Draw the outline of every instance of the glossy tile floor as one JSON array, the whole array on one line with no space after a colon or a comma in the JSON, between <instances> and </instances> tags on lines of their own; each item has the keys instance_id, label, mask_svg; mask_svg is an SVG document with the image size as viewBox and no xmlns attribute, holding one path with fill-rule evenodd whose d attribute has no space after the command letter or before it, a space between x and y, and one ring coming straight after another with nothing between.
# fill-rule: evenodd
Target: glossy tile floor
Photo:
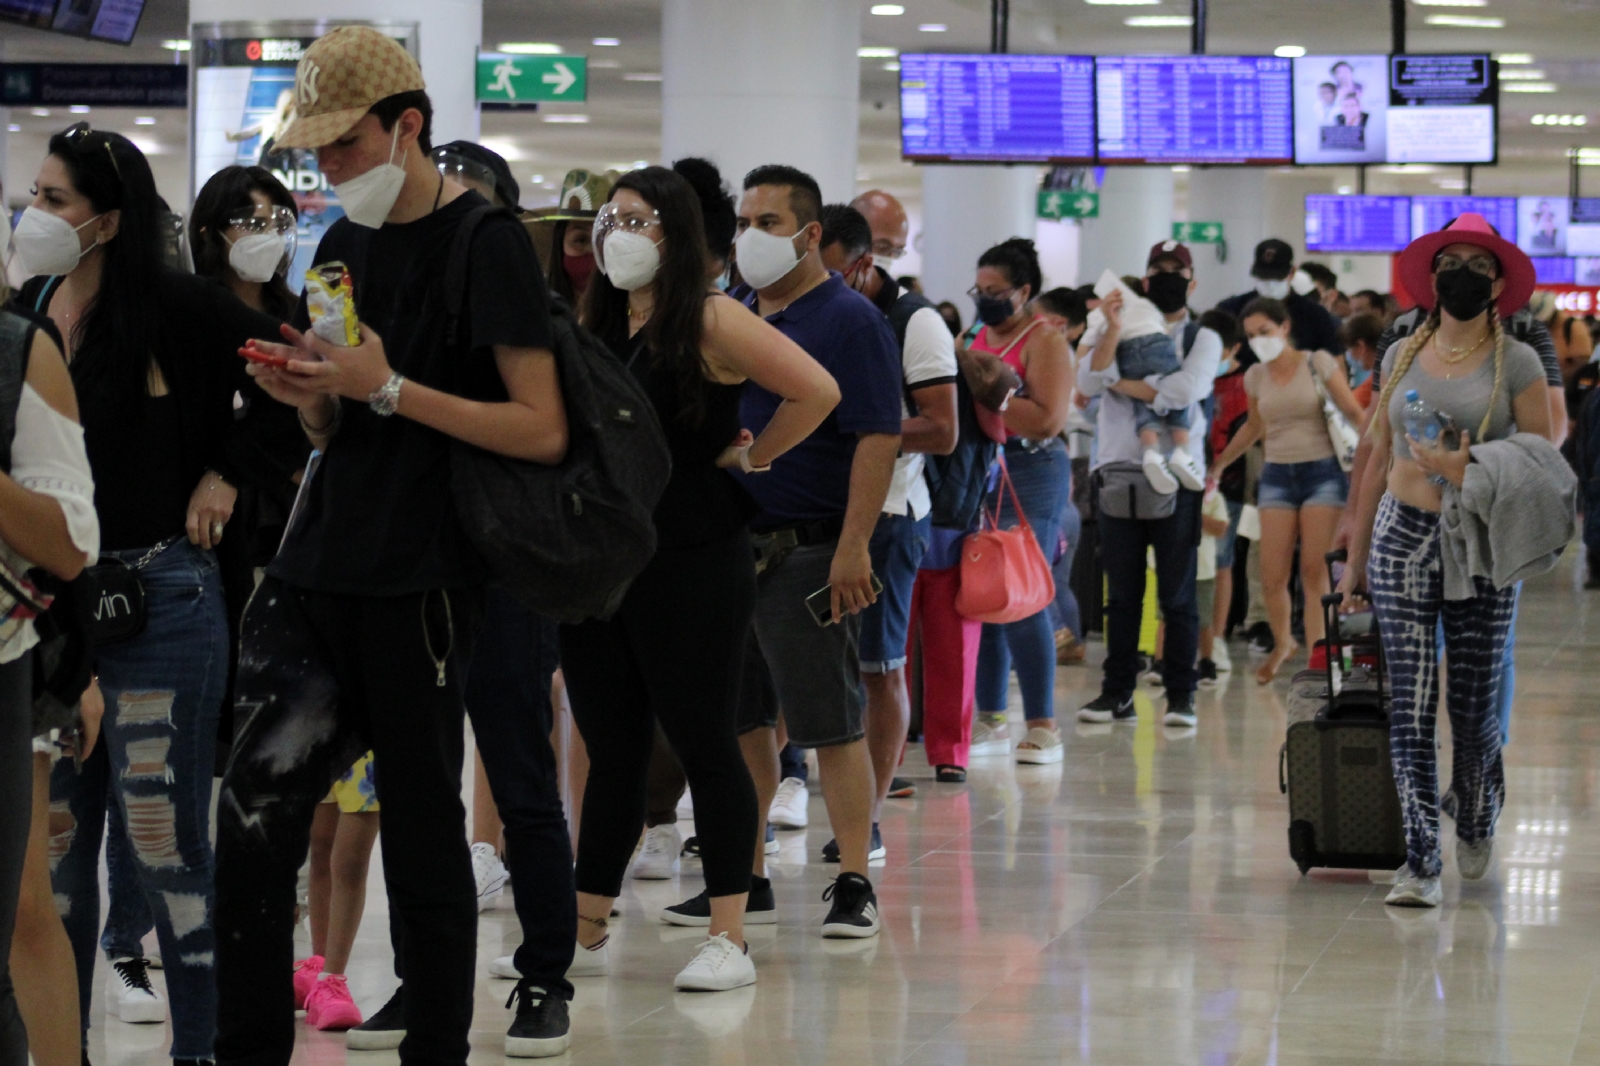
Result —
<instances>
[{"instance_id":1,"label":"glossy tile floor","mask_svg":"<svg viewBox=\"0 0 1600 1066\"><path fill-rule=\"evenodd\" d=\"M931 1066L1074 1063L1322 1066L1363 1063L1482 1063L1560 1066L1600 1062L1600 827L1594 814L1600 783L1600 742L1600 599L1578 587L1570 562L1525 589L1518 636L1518 695L1508 759L1509 803L1500 825L1495 871L1483 882L1463 887L1447 855L1444 907L1432 912L1398 912L1382 905L1384 890L1359 873L1298 874L1286 851L1286 804L1277 787L1277 753L1284 734L1283 687L1257 689L1235 642L1232 679L1199 697L1199 730L1175 734L1157 724L1158 690L1141 690L1137 727L1070 727L1065 765L1021 768L1004 757L975 762L967 786L935 785L918 749L907 756L908 774L921 779L915 800L889 800L881 826L890 857L874 874L886 928L877 941L832 943L818 936L830 870L816 856L829 835L821 795L812 792L810 831L784 834L773 871L783 922L750 933L760 984L727 994L674 994L670 979L691 954L700 934L658 924L655 911L703 887L689 867L677 882L629 882L615 935L614 977L579 980L569 1062L586 1064L758 1066L888 1064ZM351 989L370 1012L392 989L383 886L375 865L366 920L351 969ZM161 1066L166 1028L105 1021L97 988L92 1061L109 1066ZM481 978L471 1061L501 1063L509 983ZM341 1036L304 1029L295 1062L390 1066L397 1053L346 1052ZM481 916L478 972L520 939L509 899ZM1064 718L1097 689L1097 669L1062 669L1056 695Z\"/></svg>"}]
</instances>

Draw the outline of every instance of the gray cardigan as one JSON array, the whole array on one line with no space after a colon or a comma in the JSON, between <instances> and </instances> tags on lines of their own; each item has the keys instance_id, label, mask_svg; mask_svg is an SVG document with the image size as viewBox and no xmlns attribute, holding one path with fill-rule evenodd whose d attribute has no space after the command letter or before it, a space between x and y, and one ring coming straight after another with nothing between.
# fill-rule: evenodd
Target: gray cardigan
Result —
<instances>
[{"instance_id":1,"label":"gray cardigan","mask_svg":"<svg viewBox=\"0 0 1600 1066\"><path fill-rule=\"evenodd\" d=\"M1575 532L1577 480L1565 458L1542 436L1518 432L1505 439L1473 445L1461 489L1447 484L1442 496L1441 547L1445 599L1463 600L1475 596L1473 578L1484 577L1499 589L1552 569Z\"/></svg>"}]
</instances>

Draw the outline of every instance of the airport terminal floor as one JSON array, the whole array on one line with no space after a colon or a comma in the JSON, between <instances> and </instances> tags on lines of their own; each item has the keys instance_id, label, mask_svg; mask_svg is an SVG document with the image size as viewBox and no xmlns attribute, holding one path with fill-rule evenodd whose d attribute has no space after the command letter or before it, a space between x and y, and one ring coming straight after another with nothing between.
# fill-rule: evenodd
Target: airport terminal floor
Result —
<instances>
[{"instance_id":1,"label":"airport terminal floor","mask_svg":"<svg viewBox=\"0 0 1600 1066\"><path fill-rule=\"evenodd\" d=\"M1446 851L1445 904L1435 911L1385 907L1385 889L1357 871L1299 875L1286 850L1287 807L1277 781L1286 681L1260 689L1246 670L1246 645L1233 642L1234 670L1218 688L1200 691L1198 729L1172 732L1159 724L1160 689L1140 687L1137 726L1076 726L1063 764L1022 768L1006 758L974 759L967 785L936 785L914 746L904 769L919 785L915 799L888 801L882 824L888 859L873 871L886 924L878 939L829 941L816 935L831 870L816 855L828 833L822 800L813 783L810 830L783 834L772 872L782 923L749 930L759 983L714 996L672 992L670 979L701 931L660 925L655 911L699 889L698 870L687 863L678 880L626 883L610 978L577 979L568 1062L590 1064L1021 1066L1058 1063L1319 1066L1361 1063L1466 1063L1562 1066L1600 1061L1600 886L1600 828L1594 818L1600 770L1590 686L1599 681L1600 594L1582 591L1575 550L1558 569L1527 584L1519 617L1517 692L1494 871L1464 888ZM488 961L513 949L519 936L509 898L480 916L472 1064L502 1063L508 982L487 977ZM365 1011L377 1009L393 989L383 881L374 862L365 921L349 969L351 990ZM108 1021L97 992L89 1057L108 1066L166 1066L167 1028ZM343 1035L300 1025L294 1063L392 1066L398 1053L346 1051ZM1089 666L1059 670L1057 706L1070 710L1095 693L1101 646L1092 644Z\"/></svg>"}]
</instances>

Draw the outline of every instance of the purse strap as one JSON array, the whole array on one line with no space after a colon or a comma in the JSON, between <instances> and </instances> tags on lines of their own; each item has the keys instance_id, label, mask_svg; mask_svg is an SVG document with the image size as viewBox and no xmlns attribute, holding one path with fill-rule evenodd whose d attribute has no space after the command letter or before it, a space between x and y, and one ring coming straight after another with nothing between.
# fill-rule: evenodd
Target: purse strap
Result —
<instances>
[{"instance_id":1,"label":"purse strap","mask_svg":"<svg viewBox=\"0 0 1600 1066\"><path fill-rule=\"evenodd\" d=\"M1009 471L1002 451L996 460L1000 471L1000 483L1010 496L1019 521L1019 527L1031 533L1031 527L1009 476ZM983 512L992 529L1000 530L999 518L1004 502L997 492L993 515L985 508Z\"/></svg>"}]
</instances>

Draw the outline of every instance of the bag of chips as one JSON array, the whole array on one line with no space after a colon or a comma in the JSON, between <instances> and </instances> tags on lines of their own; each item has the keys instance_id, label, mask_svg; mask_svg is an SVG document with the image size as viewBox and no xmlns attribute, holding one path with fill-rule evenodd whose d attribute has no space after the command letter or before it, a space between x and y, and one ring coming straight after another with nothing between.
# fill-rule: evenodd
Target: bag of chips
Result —
<instances>
[{"instance_id":1,"label":"bag of chips","mask_svg":"<svg viewBox=\"0 0 1600 1066\"><path fill-rule=\"evenodd\" d=\"M345 263L334 261L309 268L306 274L306 294L308 311L314 333L331 344L354 347L360 343L359 322L354 305L352 280Z\"/></svg>"}]
</instances>

